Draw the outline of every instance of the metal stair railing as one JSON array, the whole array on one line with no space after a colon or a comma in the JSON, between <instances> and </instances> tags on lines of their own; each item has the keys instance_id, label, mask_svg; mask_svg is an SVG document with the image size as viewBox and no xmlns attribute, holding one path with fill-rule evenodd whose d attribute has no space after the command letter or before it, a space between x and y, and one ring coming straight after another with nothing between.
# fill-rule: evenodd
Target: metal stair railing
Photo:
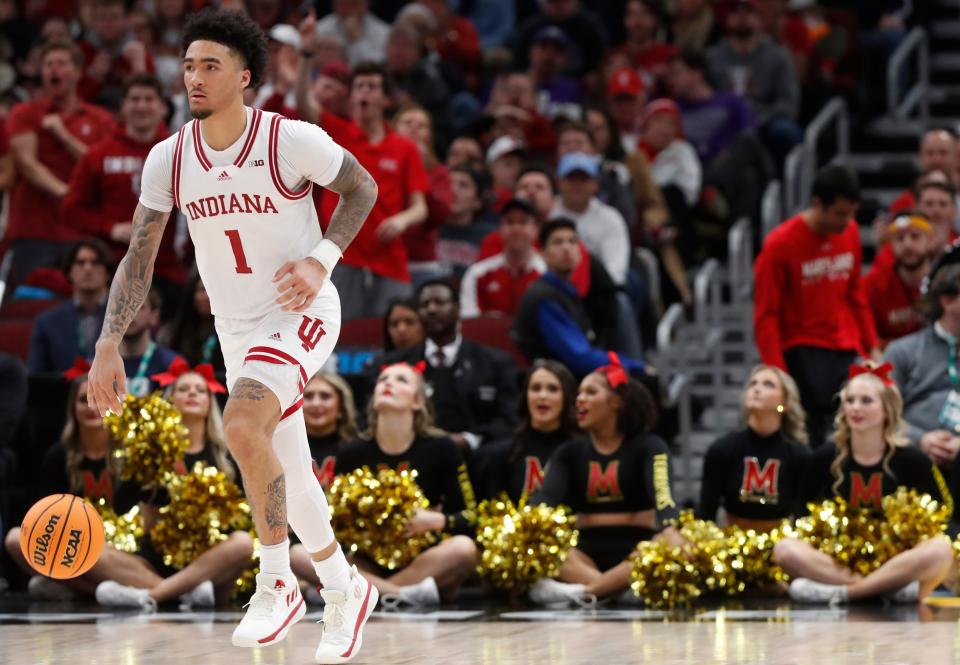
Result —
<instances>
[{"instance_id":1,"label":"metal stair railing","mask_svg":"<svg viewBox=\"0 0 960 665\"><path fill-rule=\"evenodd\" d=\"M930 113L930 53L927 32L918 25L910 31L890 57L887 64L886 78L887 110L890 117L900 120L908 120L916 112L917 118L925 128L929 123ZM903 69L911 56L915 56L916 68L916 80L903 91Z\"/></svg>"},{"instance_id":2,"label":"metal stair railing","mask_svg":"<svg viewBox=\"0 0 960 665\"><path fill-rule=\"evenodd\" d=\"M682 336L682 330L686 324L684 307L680 304L675 302L667 310L659 322L656 330L658 351L657 356L661 382L665 391L667 405L678 407L678 433L674 443L679 451L679 456L683 472L683 482L680 500L693 498L693 462L690 438L692 433L691 378L688 369Z\"/></svg>"}]
</instances>

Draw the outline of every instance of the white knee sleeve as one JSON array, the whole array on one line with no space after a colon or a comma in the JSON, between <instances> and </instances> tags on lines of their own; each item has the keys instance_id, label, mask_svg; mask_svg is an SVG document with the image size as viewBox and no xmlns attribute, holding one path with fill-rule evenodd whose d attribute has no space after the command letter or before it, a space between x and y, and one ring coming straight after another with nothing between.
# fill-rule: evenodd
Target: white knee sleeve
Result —
<instances>
[{"instance_id":1,"label":"white knee sleeve","mask_svg":"<svg viewBox=\"0 0 960 665\"><path fill-rule=\"evenodd\" d=\"M278 426L273 436L273 448L283 468L285 478L287 515L290 526L310 553L315 553L329 546L335 539L330 523L330 514L324 493L313 471L302 410L298 410Z\"/></svg>"}]
</instances>

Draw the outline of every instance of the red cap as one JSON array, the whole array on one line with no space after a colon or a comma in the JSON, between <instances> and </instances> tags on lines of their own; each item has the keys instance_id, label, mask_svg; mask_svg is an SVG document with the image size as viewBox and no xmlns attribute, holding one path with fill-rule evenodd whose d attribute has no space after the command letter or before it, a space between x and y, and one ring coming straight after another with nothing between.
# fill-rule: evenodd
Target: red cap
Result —
<instances>
[{"instance_id":1,"label":"red cap","mask_svg":"<svg viewBox=\"0 0 960 665\"><path fill-rule=\"evenodd\" d=\"M622 96L637 97L644 91L644 84L639 74L635 69L628 67L624 67L616 70L612 73L608 82L608 97L615 97Z\"/></svg>"},{"instance_id":2,"label":"red cap","mask_svg":"<svg viewBox=\"0 0 960 665\"><path fill-rule=\"evenodd\" d=\"M644 109L641 124L645 125L652 116L659 113L665 113L674 117L678 124L682 127L682 122L680 110L678 106L672 99L664 98L659 98L648 103Z\"/></svg>"},{"instance_id":3,"label":"red cap","mask_svg":"<svg viewBox=\"0 0 960 665\"><path fill-rule=\"evenodd\" d=\"M325 77L332 78L347 86L350 84L351 70L347 64L335 61L324 66L320 71L320 75Z\"/></svg>"}]
</instances>

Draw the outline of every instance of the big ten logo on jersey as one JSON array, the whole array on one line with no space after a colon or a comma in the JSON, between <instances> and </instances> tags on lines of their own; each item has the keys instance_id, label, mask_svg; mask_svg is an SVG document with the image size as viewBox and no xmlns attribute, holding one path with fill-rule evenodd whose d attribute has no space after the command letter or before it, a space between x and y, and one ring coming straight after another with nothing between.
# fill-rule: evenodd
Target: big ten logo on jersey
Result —
<instances>
[{"instance_id":1,"label":"big ten logo on jersey","mask_svg":"<svg viewBox=\"0 0 960 665\"><path fill-rule=\"evenodd\" d=\"M781 462L777 459L768 459L761 468L757 457L749 456L744 458L744 467L740 491L740 501L764 504L777 504L779 491L779 473Z\"/></svg>"},{"instance_id":2,"label":"big ten logo on jersey","mask_svg":"<svg viewBox=\"0 0 960 665\"><path fill-rule=\"evenodd\" d=\"M313 351L320 340L326 333L322 326L322 321L319 319L303 316L303 318L298 331L298 335L302 343L302 347L309 352Z\"/></svg>"},{"instance_id":3,"label":"big ten logo on jersey","mask_svg":"<svg viewBox=\"0 0 960 665\"><path fill-rule=\"evenodd\" d=\"M619 460L613 460L604 467L597 461L590 461L588 469L587 500L591 502L601 503L619 501L623 499L619 483Z\"/></svg>"},{"instance_id":4,"label":"big ten logo on jersey","mask_svg":"<svg viewBox=\"0 0 960 665\"><path fill-rule=\"evenodd\" d=\"M263 159L253 159L248 161L248 166L251 167L260 167L264 166L265 163Z\"/></svg>"},{"instance_id":5,"label":"big ten logo on jersey","mask_svg":"<svg viewBox=\"0 0 960 665\"><path fill-rule=\"evenodd\" d=\"M523 492L530 495L539 490L543 484L544 472L539 458L535 456L527 456L525 459L525 475L523 488Z\"/></svg>"},{"instance_id":6,"label":"big ten logo on jersey","mask_svg":"<svg viewBox=\"0 0 960 665\"><path fill-rule=\"evenodd\" d=\"M850 478L850 491L849 504L851 508L875 508L879 509L882 505L882 486L883 474L879 472L870 473L869 480L865 481L863 475L859 472L852 472Z\"/></svg>"}]
</instances>

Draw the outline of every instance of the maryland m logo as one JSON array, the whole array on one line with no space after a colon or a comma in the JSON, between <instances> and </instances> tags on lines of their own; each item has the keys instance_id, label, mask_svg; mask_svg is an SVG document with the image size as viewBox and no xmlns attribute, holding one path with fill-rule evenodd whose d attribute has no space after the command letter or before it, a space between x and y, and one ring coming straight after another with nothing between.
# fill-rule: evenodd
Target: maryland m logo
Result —
<instances>
[{"instance_id":1,"label":"maryland m logo","mask_svg":"<svg viewBox=\"0 0 960 665\"><path fill-rule=\"evenodd\" d=\"M854 471L851 475L851 483L849 503L851 508L881 508L882 504L882 484L883 474L879 472L872 473L866 483L862 474Z\"/></svg>"},{"instance_id":2,"label":"maryland m logo","mask_svg":"<svg viewBox=\"0 0 960 665\"><path fill-rule=\"evenodd\" d=\"M778 484L781 461L777 459L768 459L761 468L757 457L745 457L743 474L740 495L741 500L748 502L766 503L777 504L779 490Z\"/></svg>"},{"instance_id":3,"label":"maryland m logo","mask_svg":"<svg viewBox=\"0 0 960 665\"><path fill-rule=\"evenodd\" d=\"M613 460L604 469L599 461L590 461L588 473L587 500L591 502L608 502L619 501L623 499L618 477L619 467L619 460Z\"/></svg>"}]
</instances>

